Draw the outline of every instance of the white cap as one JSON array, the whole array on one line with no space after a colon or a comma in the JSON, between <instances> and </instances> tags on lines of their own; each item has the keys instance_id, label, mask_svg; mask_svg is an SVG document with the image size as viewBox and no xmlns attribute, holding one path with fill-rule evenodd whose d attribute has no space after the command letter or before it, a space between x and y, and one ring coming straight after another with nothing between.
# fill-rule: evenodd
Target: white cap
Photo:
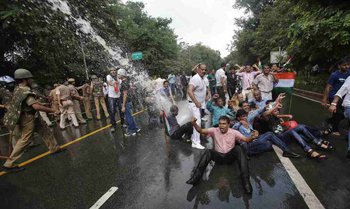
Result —
<instances>
[{"instance_id":1,"label":"white cap","mask_svg":"<svg viewBox=\"0 0 350 209\"><path fill-rule=\"evenodd\" d=\"M118 75L126 77L127 75L127 73L125 69L121 68L117 71L117 73Z\"/></svg>"}]
</instances>

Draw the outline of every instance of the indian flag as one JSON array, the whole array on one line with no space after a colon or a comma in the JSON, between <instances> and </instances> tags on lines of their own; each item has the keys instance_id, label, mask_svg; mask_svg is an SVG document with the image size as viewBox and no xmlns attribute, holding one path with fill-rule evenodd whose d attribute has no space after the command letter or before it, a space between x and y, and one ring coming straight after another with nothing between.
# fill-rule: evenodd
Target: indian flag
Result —
<instances>
[{"instance_id":1,"label":"indian flag","mask_svg":"<svg viewBox=\"0 0 350 209\"><path fill-rule=\"evenodd\" d=\"M168 136L169 136L170 126L168 121L167 116L164 110L163 111L163 118L165 130L165 134Z\"/></svg>"},{"instance_id":2,"label":"indian flag","mask_svg":"<svg viewBox=\"0 0 350 209\"><path fill-rule=\"evenodd\" d=\"M279 93L282 92L288 93L292 93L293 88L294 86L296 75L295 73L291 72L287 72L283 73L275 73L274 75L278 80L279 78L279 82L275 85L274 90L274 91Z\"/></svg>"}]
</instances>

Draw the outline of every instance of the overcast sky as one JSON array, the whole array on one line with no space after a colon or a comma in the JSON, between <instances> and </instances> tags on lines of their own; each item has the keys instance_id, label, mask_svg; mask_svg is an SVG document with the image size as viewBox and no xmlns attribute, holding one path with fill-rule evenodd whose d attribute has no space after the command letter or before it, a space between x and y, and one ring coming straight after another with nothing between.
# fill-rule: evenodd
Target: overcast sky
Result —
<instances>
[{"instance_id":1,"label":"overcast sky","mask_svg":"<svg viewBox=\"0 0 350 209\"><path fill-rule=\"evenodd\" d=\"M173 28L178 37L178 42L183 41L192 45L199 42L221 52L221 57L226 57L229 53L226 49L231 40L237 26L234 25L234 18L240 17L244 15L243 11L231 8L235 1L236 0L131 0L134 1L140 1L144 3L146 12L153 17L165 17L172 18L171 28Z\"/></svg>"}]
</instances>

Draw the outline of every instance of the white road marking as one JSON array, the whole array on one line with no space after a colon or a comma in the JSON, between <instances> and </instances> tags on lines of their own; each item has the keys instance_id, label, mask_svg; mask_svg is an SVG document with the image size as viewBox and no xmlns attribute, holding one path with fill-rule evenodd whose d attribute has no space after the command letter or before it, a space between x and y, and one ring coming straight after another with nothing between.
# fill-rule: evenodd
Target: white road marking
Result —
<instances>
[{"instance_id":1,"label":"white road marking","mask_svg":"<svg viewBox=\"0 0 350 209\"><path fill-rule=\"evenodd\" d=\"M98 209L113 195L118 189L118 187L112 187L96 202L92 207L91 205L90 209Z\"/></svg>"},{"instance_id":2,"label":"white road marking","mask_svg":"<svg viewBox=\"0 0 350 209\"><path fill-rule=\"evenodd\" d=\"M310 101L311 101L322 104L322 102L312 99L299 95L295 93L293 93L293 96L302 97L300 98L306 99Z\"/></svg>"},{"instance_id":3,"label":"white road marking","mask_svg":"<svg viewBox=\"0 0 350 209\"><path fill-rule=\"evenodd\" d=\"M298 171L292 163L289 158L284 157L282 156L282 152L279 148L274 145L273 146L274 150L283 165L296 187L303 198L305 202L310 209L324 209L324 207L311 189Z\"/></svg>"}]
</instances>

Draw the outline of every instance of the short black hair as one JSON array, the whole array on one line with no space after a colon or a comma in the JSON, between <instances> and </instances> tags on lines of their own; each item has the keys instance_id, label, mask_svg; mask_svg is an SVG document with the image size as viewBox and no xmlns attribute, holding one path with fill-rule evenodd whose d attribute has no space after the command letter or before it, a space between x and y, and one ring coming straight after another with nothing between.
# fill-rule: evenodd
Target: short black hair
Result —
<instances>
[{"instance_id":1,"label":"short black hair","mask_svg":"<svg viewBox=\"0 0 350 209\"><path fill-rule=\"evenodd\" d=\"M226 67L226 63L222 62L224 63L221 63L221 68L224 67Z\"/></svg>"},{"instance_id":2,"label":"short black hair","mask_svg":"<svg viewBox=\"0 0 350 209\"><path fill-rule=\"evenodd\" d=\"M163 84L168 83L169 83L166 79L163 83Z\"/></svg>"},{"instance_id":3,"label":"short black hair","mask_svg":"<svg viewBox=\"0 0 350 209\"><path fill-rule=\"evenodd\" d=\"M246 111L242 109L239 109L236 114L236 118L242 117L243 115L247 115Z\"/></svg>"},{"instance_id":4,"label":"short black hair","mask_svg":"<svg viewBox=\"0 0 350 209\"><path fill-rule=\"evenodd\" d=\"M244 100L245 101L241 101L239 104L239 107L243 107L244 102L245 103L246 103L250 104L248 102Z\"/></svg>"},{"instance_id":5,"label":"short black hair","mask_svg":"<svg viewBox=\"0 0 350 209\"><path fill-rule=\"evenodd\" d=\"M222 116L220 116L219 121L223 120L227 120L226 121L229 125L230 121L230 118L228 116L224 115Z\"/></svg>"}]
</instances>

